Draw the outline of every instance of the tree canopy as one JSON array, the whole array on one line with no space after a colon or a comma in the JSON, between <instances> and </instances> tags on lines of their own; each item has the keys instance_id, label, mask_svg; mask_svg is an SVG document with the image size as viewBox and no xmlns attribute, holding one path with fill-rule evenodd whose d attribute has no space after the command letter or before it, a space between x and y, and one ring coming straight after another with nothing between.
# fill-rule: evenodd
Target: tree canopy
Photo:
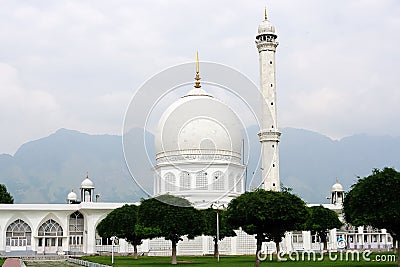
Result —
<instances>
[{"instance_id":1,"label":"tree canopy","mask_svg":"<svg viewBox=\"0 0 400 267\"><path fill-rule=\"evenodd\" d=\"M371 175L358 180L357 183L352 186L350 191L345 196L343 205L344 205L343 209L345 214L345 218L347 222L355 226L367 225L379 228L387 229L394 239L398 242L400 241L400 199L398 195L400 191L400 173L392 168L385 168L382 170L374 169ZM398 249L398 266L400 267L400 246Z\"/></svg>"},{"instance_id":2,"label":"tree canopy","mask_svg":"<svg viewBox=\"0 0 400 267\"><path fill-rule=\"evenodd\" d=\"M186 236L190 239L202 234L203 228L203 220L200 212L194 208L188 200L167 194L153 198L142 200L141 204L139 207L139 220L141 227L153 229L156 233L153 237L162 237L172 242L172 257L171 264L177 264L176 257L176 247L178 242L182 240L182 236Z\"/></svg>"},{"instance_id":3,"label":"tree canopy","mask_svg":"<svg viewBox=\"0 0 400 267\"><path fill-rule=\"evenodd\" d=\"M14 199L12 195L8 192L6 186L4 184L0 184L0 203L5 204L12 204L14 203Z\"/></svg>"},{"instance_id":4,"label":"tree canopy","mask_svg":"<svg viewBox=\"0 0 400 267\"><path fill-rule=\"evenodd\" d=\"M324 245L324 250L326 247L328 230L336 228L340 228L343 224L338 218L338 214L334 211L320 205L318 206L307 207L308 213L307 219L305 223L305 230L308 230L317 234L321 241Z\"/></svg>"},{"instance_id":5,"label":"tree canopy","mask_svg":"<svg viewBox=\"0 0 400 267\"><path fill-rule=\"evenodd\" d=\"M251 235L255 234L257 240L256 259L255 266L259 266L260 262L257 255L261 249L262 242L267 241L274 241L277 246L277 250L279 250L279 243L282 239L286 231L301 229L307 216L306 204L299 197L286 191L284 192L266 191L262 189L258 189L252 192L247 192L234 199L229 203L227 211L227 218L229 223L235 228L241 227L246 233Z\"/></svg>"},{"instance_id":6,"label":"tree canopy","mask_svg":"<svg viewBox=\"0 0 400 267\"><path fill-rule=\"evenodd\" d=\"M134 246L134 258L137 259L137 246L141 244L143 239L147 237L146 233L138 224L138 212L139 208L135 205L127 205L127 204L123 206L114 210L107 215L107 217L100 222L97 227L97 230L100 236L110 238L108 237L116 236L119 238L123 238Z\"/></svg>"}]
</instances>

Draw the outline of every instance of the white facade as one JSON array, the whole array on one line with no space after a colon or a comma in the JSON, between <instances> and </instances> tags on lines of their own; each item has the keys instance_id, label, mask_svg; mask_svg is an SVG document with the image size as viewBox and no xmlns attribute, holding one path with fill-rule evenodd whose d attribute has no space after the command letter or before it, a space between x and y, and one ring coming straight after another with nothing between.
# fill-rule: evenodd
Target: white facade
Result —
<instances>
[{"instance_id":1,"label":"white facade","mask_svg":"<svg viewBox=\"0 0 400 267\"><path fill-rule=\"evenodd\" d=\"M0 254L5 255L87 254L110 252L112 248L110 240L100 237L96 232L97 225L113 210L128 203L105 203L88 201L79 203L70 203L71 199L67 199L70 204L0 204ZM337 240L341 238L346 241L346 249L364 249L387 250L393 246L393 241L390 235L383 229L374 229L370 227L353 227L347 225L341 229L334 229L330 231L328 239L328 250L338 250ZM288 252L301 251L320 251L323 247L316 237L306 230L301 232L288 232L280 244L280 250ZM235 255L254 254L256 247L255 237L238 230L235 237L228 237L219 242L219 250L222 255ZM212 237L206 236L200 236L191 241L185 238L178 244L177 251L178 255L207 255L213 253L214 246ZM149 240L144 240L143 244L138 247L139 252L151 256L168 256L171 252L171 242L160 238ZM133 253L133 247L124 240L119 240L115 247L115 252L122 254ZM339 218L343 220L342 207L340 202L322 205L339 213ZM275 243L263 243L263 253L270 253L275 251ZM334 195L342 190L336 183L333 187L332 194ZM76 194L69 193L67 197L75 197Z\"/></svg>"},{"instance_id":2,"label":"white facade","mask_svg":"<svg viewBox=\"0 0 400 267\"><path fill-rule=\"evenodd\" d=\"M96 227L100 221L106 217L106 215L114 209L122 206L122 203L97 203L83 202L79 204L4 204L0 205L0 228L2 233L0 236L0 252L7 253L17 252L29 254L92 253L96 253Z\"/></svg>"},{"instance_id":3,"label":"white facade","mask_svg":"<svg viewBox=\"0 0 400 267\"><path fill-rule=\"evenodd\" d=\"M281 133L278 130L276 100L276 95L275 54L278 43L274 25L267 19L266 10L265 12L265 18L258 27L258 33L256 37L256 44L259 54L260 76L260 89L263 97L261 106L262 110L261 116L261 128L259 134L259 139L261 143L262 163L262 180L264 189L278 191L280 190L279 166L279 160L278 145Z\"/></svg>"}]
</instances>

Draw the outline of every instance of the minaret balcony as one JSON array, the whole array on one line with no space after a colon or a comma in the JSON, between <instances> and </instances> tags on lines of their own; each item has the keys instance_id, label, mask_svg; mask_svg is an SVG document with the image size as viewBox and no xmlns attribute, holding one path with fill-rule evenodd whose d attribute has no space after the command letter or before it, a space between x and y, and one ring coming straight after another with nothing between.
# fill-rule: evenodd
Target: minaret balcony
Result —
<instances>
[{"instance_id":1,"label":"minaret balcony","mask_svg":"<svg viewBox=\"0 0 400 267\"><path fill-rule=\"evenodd\" d=\"M263 130L258 133L258 134L260 142L264 142L268 141L279 142L280 140L281 133L278 131L269 131Z\"/></svg>"},{"instance_id":2,"label":"minaret balcony","mask_svg":"<svg viewBox=\"0 0 400 267\"><path fill-rule=\"evenodd\" d=\"M280 44L279 43L275 41L273 42L264 41L256 40L256 45L259 52L264 51L276 51L276 47Z\"/></svg>"}]
</instances>

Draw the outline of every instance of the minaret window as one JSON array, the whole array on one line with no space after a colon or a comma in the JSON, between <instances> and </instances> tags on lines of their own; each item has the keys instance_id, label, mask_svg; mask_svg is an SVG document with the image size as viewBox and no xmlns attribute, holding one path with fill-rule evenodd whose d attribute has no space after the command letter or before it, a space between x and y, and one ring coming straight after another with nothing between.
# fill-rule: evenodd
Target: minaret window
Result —
<instances>
[{"instance_id":1,"label":"minaret window","mask_svg":"<svg viewBox=\"0 0 400 267\"><path fill-rule=\"evenodd\" d=\"M270 65L271 64L274 62L270 61Z\"/></svg>"}]
</instances>

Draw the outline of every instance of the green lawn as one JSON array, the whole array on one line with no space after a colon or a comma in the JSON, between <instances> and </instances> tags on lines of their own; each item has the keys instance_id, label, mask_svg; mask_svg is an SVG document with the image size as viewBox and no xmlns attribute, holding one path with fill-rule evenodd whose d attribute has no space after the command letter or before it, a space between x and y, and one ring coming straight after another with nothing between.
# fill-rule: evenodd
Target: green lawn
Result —
<instances>
[{"instance_id":1,"label":"green lawn","mask_svg":"<svg viewBox=\"0 0 400 267\"><path fill-rule=\"evenodd\" d=\"M279 262L267 260L262 262L260 266L291 266L318 267L322 266L327 267L333 266L334 267L343 267L347 266L360 267L393 267L397 266L397 262L375 262L376 255L384 255L382 254L374 254L370 256L371 262L359 261L348 261L342 260L332 261L326 256L323 261L293 261ZM187 267L194 266L199 267L203 266L236 267L246 267L253 266L254 260L254 256L222 256L219 263L213 257L205 256L198 257L192 256L178 256L178 264ZM170 262L171 258L169 257L141 257L137 260L135 260L130 256L116 256L114 259L114 266L117 267L142 266L171 266ZM82 259L99 263L111 265L111 256L84 256Z\"/></svg>"}]
</instances>

